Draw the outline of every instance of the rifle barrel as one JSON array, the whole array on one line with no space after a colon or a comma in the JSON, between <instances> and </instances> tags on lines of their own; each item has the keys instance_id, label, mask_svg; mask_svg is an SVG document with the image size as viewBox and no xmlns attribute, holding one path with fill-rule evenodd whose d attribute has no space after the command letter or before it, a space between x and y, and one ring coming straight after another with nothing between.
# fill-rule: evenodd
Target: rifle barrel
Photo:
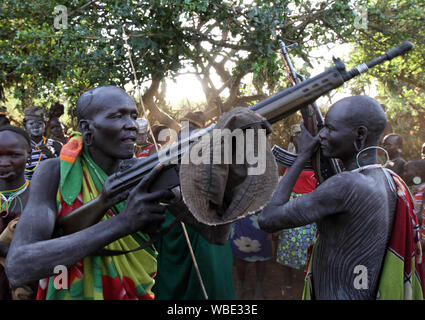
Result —
<instances>
[{"instance_id":1,"label":"rifle barrel","mask_svg":"<svg viewBox=\"0 0 425 320\"><path fill-rule=\"evenodd\" d=\"M396 57L403 55L408 52L413 48L413 44L409 41L405 41L405 42L391 50L387 51L385 54L366 63L361 64L347 72L344 77L344 81L347 81L360 74L365 72L369 69L387 60L389 61Z\"/></svg>"}]
</instances>

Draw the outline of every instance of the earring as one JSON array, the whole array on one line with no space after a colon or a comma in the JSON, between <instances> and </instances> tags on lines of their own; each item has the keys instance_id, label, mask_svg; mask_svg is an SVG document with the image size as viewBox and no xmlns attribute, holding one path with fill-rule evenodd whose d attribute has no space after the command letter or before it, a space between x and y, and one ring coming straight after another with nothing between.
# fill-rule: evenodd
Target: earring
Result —
<instances>
[{"instance_id":1,"label":"earring","mask_svg":"<svg viewBox=\"0 0 425 320\"><path fill-rule=\"evenodd\" d=\"M358 158L360 154L361 153L369 149L379 149L381 150L386 154L387 158L387 163L389 160L389 156L387 152L384 148L377 146L372 146L365 148L360 151L356 154L356 163L359 168L360 168L359 160Z\"/></svg>"}]
</instances>

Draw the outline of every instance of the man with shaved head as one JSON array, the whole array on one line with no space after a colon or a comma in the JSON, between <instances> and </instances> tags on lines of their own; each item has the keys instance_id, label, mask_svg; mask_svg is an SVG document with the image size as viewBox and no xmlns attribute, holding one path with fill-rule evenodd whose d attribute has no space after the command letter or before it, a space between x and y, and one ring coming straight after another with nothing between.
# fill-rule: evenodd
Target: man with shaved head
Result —
<instances>
[{"instance_id":1,"label":"man with shaved head","mask_svg":"<svg viewBox=\"0 0 425 320\"><path fill-rule=\"evenodd\" d=\"M132 98L121 89L113 86L104 86L92 89L82 94L77 103L76 112L80 133L74 133L67 144L63 146L60 157L42 162L33 177L28 202L17 228L6 261L6 272L13 288L28 282L40 279L37 299L154 299L152 288L156 271L156 251L153 246L126 254L114 256L99 256L96 252L102 248L125 251L134 249L149 240L148 233L156 230L164 220L164 209L159 203L171 198L171 192L167 191L147 192L149 187L161 168L156 166L130 193L126 201L122 195L112 197L102 190L105 180L118 169L121 160L132 158L137 132L137 124L138 110ZM86 215L91 216L98 216L100 221L78 232L54 238L55 219L65 216L82 205L96 198L98 194L109 207L96 207Z\"/></svg>"},{"instance_id":2,"label":"man with shaved head","mask_svg":"<svg viewBox=\"0 0 425 320\"><path fill-rule=\"evenodd\" d=\"M312 137L303 126L299 138L299 153L296 161L280 182L270 202L261 213L259 221L260 227L269 232L306 225L315 222L318 229L318 237L311 254L303 297L307 299L392 299L415 298L423 299L424 279L418 230L416 217L412 211L412 202L405 184L395 175L378 164L377 147L380 136L386 125L386 117L379 103L367 96L354 96L340 100L331 107L326 115L325 126L316 137ZM289 201L290 195L297 178L314 151L320 145L324 156L341 159L345 171L329 178L310 193Z\"/></svg>"},{"instance_id":3,"label":"man with shaved head","mask_svg":"<svg viewBox=\"0 0 425 320\"><path fill-rule=\"evenodd\" d=\"M406 165L406 161L401 157L402 149L402 137L397 134L392 133L387 135L383 138L382 143L383 148L387 151L388 155L387 163L383 166L393 171L399 175L403 175L404 166Z\"/></svg>"}]
</instances>

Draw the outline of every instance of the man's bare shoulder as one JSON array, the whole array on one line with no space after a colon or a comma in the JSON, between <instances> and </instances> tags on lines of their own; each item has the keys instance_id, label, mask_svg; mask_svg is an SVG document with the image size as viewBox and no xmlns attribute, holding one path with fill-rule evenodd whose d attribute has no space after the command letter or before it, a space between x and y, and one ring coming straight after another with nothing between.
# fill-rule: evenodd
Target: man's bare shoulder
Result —
<instances>
[{"instance_id":1,"label":"man's bare shoulder","mask_svg":"<svg viewBox=\"0 0 425 320\"><path fill-rule=\"evenodd\" d=\"M329 189L342 191L355 190L377 190L376 185L380 180L378 181L375 179L378 178L374 175L370 176L369 175L354 171L344 171L327 179L322 185Z\"/></svg>"},{"instance_id":2,"label":"man's bare shoulder","mask_svg":"<svg viewBox=\"0 0 425 320\"><path fill-rule=\"evenodd\" d=\"M376 181L373 180L373 178L366 176L358 172L344 171L325 180L317 189L321 189L324 193L333 193L335 197L341 197L343 198L349 194L360 190L372 192L374 190L376 190Z\"/></svg>"},{"instance_id":3,"label":"man's bare shoulder","mask_svg":"<svg viewBox=\"0 0 425 320\"><path fill-rule=\"evenodd\" d=\"M49 191L54 191L58 187L60 175L60 162L59 158L51 158L53 159L48 159L41 162L34 173L30 184L31 192L35 191L36 193L41 194L45 193Z\"/></svg>"},{"instance_id":4,"label":"man's bare shoulder","mask_svg":"<svg viewBox=\"0 0 425 320\"><path fill-rule=\"evenodd\" d=\"M357 173L350 171L344 171L331 177L326 180L322 183L322 185L326 185L328 187L341 187L345 185L351 185L352 183L356 183L361 178L358 173Z\"/></svg>"}]
</instances>

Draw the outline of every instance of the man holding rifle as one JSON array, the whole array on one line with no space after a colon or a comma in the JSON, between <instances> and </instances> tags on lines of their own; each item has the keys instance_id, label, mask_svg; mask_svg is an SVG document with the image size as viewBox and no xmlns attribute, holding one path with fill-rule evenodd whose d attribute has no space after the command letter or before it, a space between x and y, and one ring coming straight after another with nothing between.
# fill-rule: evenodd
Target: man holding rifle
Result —
<instances>
[{"instance_id":1,"label":"man holding rifle","mask_svg":"<svg viewBox=\"0 0 425 320\"><path fill-rule=\"evenodd\" d=\"M416 216L412 212L413 205L407 188L403 181L377 163L377 147L379 138L387 123L386 116L378 102L368 96L353 96L339 101L332 106L326 115L325 126L316 137L312 137L304 127L299 136L299 154L295 162L280 182L271 200L262 212L259 221L260 227L269 232L301 226L316 222L319 235L310 257L309 266L303 298L311 299L423 299L424 285L422 254L419 241ZM345 171L329 178L310 193L289 201L291 192L300 173L319 145L325 157L341 159Z\"/></svg>"},{"instance_id":2,"label":"man holding rifle","mask_svg":"<svg viewBox=\"0 0 425 320\"><path fill-rule=\"evenodd\" d=\"M102 248L125 251L137 248L149 239L147 233L155 231L164 220L164 208L158 202L172 198L172 192L165 190L148 193L148 189L161 169L158 165L130 192L127 201L120 201L127 196L119 194L112 197L102 191L105 180L118 169L120 160L132 158L137 132L136 120L138 113L136 105L132 98L118 87L107 86L92 89L82 94L77 103L76 112L80 133L74 133L68 144L63 147L60 158L42 161L33 178L29 200L17 228L6 262L6 271L13 288L28 282L41 279L37 299L153 299L154 295L151 290L156 272L156 251L153 246L126 254L114 256L99 256L93 253ZM109 209L105 210L105 206L92 207L90 215L96 214L101 221L82 230L59 238L53 238L56 219L67 214L100 195Z\"/></svg>"}]
</instances>

